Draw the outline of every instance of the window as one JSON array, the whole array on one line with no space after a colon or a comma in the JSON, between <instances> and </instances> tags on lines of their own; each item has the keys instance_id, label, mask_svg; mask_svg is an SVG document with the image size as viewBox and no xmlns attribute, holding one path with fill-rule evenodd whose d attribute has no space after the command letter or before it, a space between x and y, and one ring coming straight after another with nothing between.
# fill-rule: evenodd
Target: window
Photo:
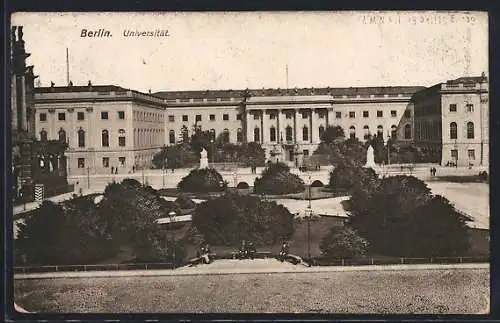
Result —
<instances>
[{"instance_id":1,"label":"window","mask_svg":"<svg viewBox=\"0 0 500 323\"><path fill-rule=\"evenodd\" d=\"M397 117L397 111L395 110L391 110L391 117Z\"/></svg>"},{"instance_id":2,"label":"window","mask_svg":"<svg viewBox=\"0 0 500 323\"><path fill-rule=\"evenodd\" d=\"M411 118L411 110L405 110L404 115L406 118Z\"/></svg>"},{"instance_id":3,"label":"window","mask_svg":"<svg viewBox=\"0 0 500 323\"><path fill-rule=\"evenodd\" d=\"M257 126L255 129L254 127L254 142L259 142L260 140L260 130Z\"/></svg>"},{"instance_id":4,"label":"window","mask_svg":"<svg viewBox=\"0 0 500 323\"><path fill-rule=\"evenodd\" d=\"M469 149L468 152L468 159L471 160L475 160L475 150L473 149Z\"/></svg>"},{"instance_id":5,"label":"window","mask_svg":"<svg viewBox=\"0 0 500 323\"><path fill-rule=\"evenodd\" d=\"M226 127L223 131L223 134L222 141L226 143L229 143L230 139L230 136L229 131Z\"/></svg>"},{"instance_id":6,"label":"window","mask_svg":"<svg viewBox=\"0 0 500 323\"><path fill-rule=\"evenodd\" d=\"M85 158L78 158L77 162L78 164L78 168L85 168Z\"/></svg>"},{"instance_id":7,"label":"window","mask_svg":"<svg viewBox=\"0 0 500 323\"><path fill-rule=\"evenodd\" d=\"M118 158L120 166L125 166L125 164L126 158L124 157L120 157Z\"/></svg>"},{"instance_id":8,"label":"window","mask_svg":"<svg viewBox=\"0 0 500 323\"><path fill-rule=\"evenodd\" d=\"M455 122L451 122L453 123L450 123L450 139L457 139L457 124Z\"/></svg>"},{"instance_id":9,"label":"window","mask_svg":"<svg viewBox=\"0 0 500 323\"><path fill-rule=\"evenodd\" d=\"M209 117L210 121L215 121L215 115L214 114L210 114Z\"/></svg>"},{"instance_id":10,"label":"window","mask_svg":"<svg viewBox=\"0 0 500 323\"><path fill-rule=\"evenodd\" d=\"M456 112L457 110L457 104L450 104L449 107L449 111L452 112Z\"/></svg>"},{"instance_id":11,"label":"window","mask_svg":"<svg viewBox=\"0 0 500 323\"><path fill-rule=\"evenodd\" d=\"M303 151L303 155L305 156L309 156L309 150L304 149Z\"/></svg>"},{"instance_id":12,"label":"window","mask_svg":"<svg viewBox=\"0 0 500 323\"><path fill-rule=\"evenodd\" d=\"M66 142L66 134L65 130L61 128L58 133L58 135L59 141L64 142Z\"/></svg>"},{"instance_id":13,"label":"window","mask_svg":"<svg viewBox=\"0 0 500 323\"><path fill-rule=\"evenodd\" d=\"M103 168L109 168L109 157L104 157L103 156L102 161Z\"/></svg>"},{"instance_id":14,"label":"window","mask_svg":"<svg viewBox=\"0 0 500 323\"><path fill-rule=\"evenodd\" d=\"M392 125L391 128L391 138L396 139L397 137L397 129L396 125Z\"/></svg>"},{"instance_id":15,"label":"window","mask_svg":"<svg viewBox=\"0 0 500 323\"><path fill-rule=\"evenodd\" d=\"M380 124L377 128L377 136L379 136L383 134L383 126L381 125Z\"/></svg>"},{"instance_id":16,"label":"window","mask_svg":"<svg viewBox=\"0 0 500 323\"><path fill-rule=\"evenodd\" d=\"M270 140L271 142L275 142L276 140L276 128L272 127L270 129Z\"/></svg>"},{"instance_id":17,"label":"window","mask_svg":"<svg viewBox=\"0 0 500 323\"><path fill-rule=\"evenodd\" d=\"M58 113L58 120L60 121L64 121L66 120L65 115L65 113Z\"/></svg>"},{"instance_id":18,"label":"window","mask_svg":"<svg viewBox=\"0 0 500 323\"><path fill-rule=\"evenodd\" d=\"M215 129L211 128L213 129L210 129L210 139L215 141L216 137L216 133Z\"/></svg>"},{"instance_id":19,"label":"window","mask_svg":"<svg viewBox=\"0 0 500 323\"><path fill-rule=\"evenodd\" d=\"M369 116L369 111L363 111L363 116L364 118L368 118Z\"/></svg>"},{"instance_id":20,"label":"window","mask_svg":"<svg viewBox=\"0 0 500 323\"><path fill-rule=\"evenodd\" d=\"M85 115L84 112L77 112L77 120L80 121L84 120L85 119Z\"/></svg>"},{"instance_id":21,"label":"window","mask_svg":"<svg viewBox=\"0 0 500 323\"><path fill-rule=\"evenodd\" d=\"M377 110L377 117L383 117L383 111L381 110Z\"/></svg>"},{"instance_id":22,"label":"window","mask_svg":"<svg viewBox=\"0 0 500 323\"><path fill-rule=\"evenodd\" d=\"M169 133L169 143L171 144L175 144L175 132L174 130L170 130Z\"/></svg>"},{"instance_id":23,"label":"window","mask_svg":"<svg viewBox=\"0 0 500 323\"><path fill-rule=\"evenodd\" d=\"M474 111L474 107L473 104L466 104L466 112L472 112Z\"/></svg>"},{"instance_id":24,"label":"window","mask_svg":"<svg viewBox=\"0 0 500 323\"><path fill-rule=\"evenodd\" d=\"M269 116L270 119L276 119L276 114L274 113L270 113Z\"/></svg>"},{"instance_id":25,"label":"window","mask_svg":"<svg viewBox=\"0 0 500 323\"><path fill-rule=\"evenodd\" d=\"M468 122L467 125L467 139L474 139L474 126L473 122Z\"/></svg>"},{"instance_id":26,"label":"window","mask_svg":"<svg viewBox=\"0 0 500 323\"><path fill-rule=\"evenodd\" d=\"M286 133L286 141L292 141L293 139L293 130L291 126L287 126L285 131Z\"/></svg>"},{"instance_id":27,"label":"window","mask_svg":"<svg viewBox=\"0 0 500 323\"><path fill-rule=\"evenodd\" d=\"M242 115L241 114L237 114L236 116L236 120L241 120L242 119Z\"/></svg>"},{"instance_id":28,"label":"window","mask_svg":"<svg viewBox=\"0 0 500 323\"><path fill-rule=\"evenodd\" d=\"M175 116L173 115L169 115L169 122L175 122Z\"/></svg>"},{"instance_id":29,"label":"window","mask_svg":"<svg viewBox=\"0 0 500 323\"><path fill-rule=\"evenodd\" d=\"M123 111L118 111L118 119L123 120L125 119L125 112Z\"/></svg>"},{"instance_id":30,"label":"window","mask_svg":"<svg viewBox=\"0 0 500 323\"><path fill-rule=\"evenodd\" d=\"M451 156L452 160L457 161L458 159L458 150L456 149L452 149L451 152Z\"/></svg>"},{"instance_id":31,"label":"window","mask_svg":"<svg viewBox=\"0 0 500 323\"><path fill-rule=\"evenodd\" d=\"M350 111L349 114L349 118L355 118L355 112L354 111Z\"/></svg>"},{"instance_id":32,"label":"window","mask_svg":"<svg viewBox=\"0 0 500 323\"><path fill-rule=\"evenodd\" d=\"M325 113L324 112L320 112L319 114L318 112L318 115L320 119L324 119L325 117Z\"/></svg>"},{"instance_id":33,"label":"window","mask_svg":"<svg viewBox=\"0 0 500 323\"><path fill-rule=\"evenodd\" d=\"M309 114L305 111L301 112L301 114L303 119L307 119L308 115Z\"/></svg>"},{"instance_id":34,"label":"window","mask_svg":"<svg viewBox=\"0 0 500 323\"><path fill-rule=\"evenodd\" d=\"M43 141L47 141L47 133L43 128L40 132L40 140Z\"/></svg>"},{"instance_id":35,"label":"window","mask_svg":"<svg viewBox=\"0 0 500 323\"><path fill-rule=\"evenodd\" d=\"M238 128L237 131L237 142L242 142L243 140L243 133L241 128Z\"/></svg>"},{"instance_id":36,"label":"window","mask_svg":"<svg viewBox=\"0 0 500 323\"><path fill-rule=\"evenodd\" d=\"M364 139L367 140L370 138L370 134L369 127L370 126L366 125L363 127L364 133Z\"/></svg>"},{"instance_id":37,"label":"window","mask_svg":"<svg viewBox=\"0 0 500 323\"><path fill-rule=\"evenodd\" d=\"M188 120L188 115L183 115L182 117L182 121L185 122L189 121Z\"/></svg>"},{"instance_id":38,"label":"window","mask_svg":"<svg viewBox=\"0 0 500 323\"><path fill-rule=\"evenodd\" d=\"M224 121L228 121L229 119L229 115L227 114L223 114L223 119Z\"/></svg>"},{"instance_id":39,"label":"window","mask_svg":"<svg viewBox=\"0 0 500 323\"><path fill-rule=\"evenodd\" d=\"M404 138L407 139L411 139L412 135L411 137L411 126L412 125L409 124L405 125L404 130Z\"/></svg>"},{"instance_id":40,"label":"window","mask_svg":"<svg viewBox=\"0 0 500 323\"><path fill-rule=\"evenodd\" d=\"M202 121L202 116L200 115L196 115L195 117L195 121L198 122Z\"/></svg>"},{"instance_id":41,"label":"window","mask_svg":"<svg viewBox=\"0 0 500 323\"><path fill-rule=\"evenodd\" d=\"M78 147L85 147L85 132L84 130L80 128L78 131Z\"/></svg>"},{"instance_id":42,"label":"window","mask_svg":"<svg viewBox=\"0 0 500 323\"><path fill-rule=\"evenodd\" d=\"M126 146L126 140L125 136L119 136L118 141L119 146L122 147Z\"/></svg>"},{"instance_id":43,"label":"window","mask_svg":"<svg viewBox=\"0 0 500 323\"><path fill-rule=\"evenodd\" d=\"M303 129L302 133L303 141L308 141L309 139L309 131L308 127L304 126Z\"/></svg>"},{"instance_id":44,"label":"window","mask_svg":"<svg viewBox=\"0 0 500 323\"><path fill-rule=\"evenodd\" d=\"M39 121L43 122L47 121L47 117L46 113L40 113L39 116Z\"/></svg>"},{"instance_id":45,"label":"window","mask_svg":"<svg viewBox=\"0 0 500 323\"><path fill-rule=\"evenodd\" d=\"M108 120L108 112L103 111L102 113L101 111L101 120Z\"/></svg>"},{"instance_id":46,"label":"window","mask_svg":"<svg viewBox=\"0 0 500 323\"><path fill-rule=\"evenodd\" d=\"M340 119L341 117L341 112L336 112L335 115L336 115L336 119Z\"/></svg>"},{"instance_id":47,"label":"window","mask_svg":"<svg viewBox=\"0 0 500 323\"><path fill-rule=\"evenodd\" d=\"M102 147L109 147L109 132L106 130L102 130L101 139L102 143Z\"/></svg>"},{"instance_id":48,"label":"window","mask_svg":"<svg viewBox=\"0 0 500 323\"><path fill-rule=\"evenodd\" d=\"M356 126L351 126L349 129L349 135L350 139L352 139L356 138L355 127Z\"/></svg>"},{"instance_id":49,"label":"window","mask_svg":"<svg viewBox=\"0 0 500 323\"><path fill-rule=\"evenodd\" d=\"M259 114L255 112L253 114L253 119L255 120L259 120Z\"/></svg>"},{"instance_id":50,"label":"window","mask_svg":"<svg viewBox=\"0 0 500 323\"><path fill-rule=\"evenodd\" d=\"M286 115L286 119L292 119L292 113L289 113L289 112L284 115Z\"/></svg>"},{"instance_id":51,"label":"window","mask_svg":"<svg viewBox=\"0 0 500 323\"><path fill-rule=\"evenodd\" d=\"M324 137L325 130L324 126L320 126L318 130L319 130L319 136L320 140L323 140L323 135Z\"/></svg>"}]
</instances>

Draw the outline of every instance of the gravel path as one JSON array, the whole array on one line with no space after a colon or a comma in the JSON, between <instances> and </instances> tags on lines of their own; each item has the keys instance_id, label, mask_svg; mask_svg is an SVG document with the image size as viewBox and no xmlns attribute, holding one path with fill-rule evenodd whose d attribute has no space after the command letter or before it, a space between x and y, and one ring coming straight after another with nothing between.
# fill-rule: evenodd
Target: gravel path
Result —
<instances>
[{"instance_id":1,"label":"gravel path","mask_svg":"<svg viewBox=\"0 0 500 323\"><path fill-rule=\"evenodd\" d=\"M213 312L302 313L306 312L325 313L383 313L456 314L483 313L487 311L489 292L489 271L485 269L448 269L440 270L384 271L304 273L247 274L185 276L89 278L69 278L22 280L15 280L15 298L17 303L28 311L45 312L187 312L196 313Z\"/></svg>"}]
</instances>

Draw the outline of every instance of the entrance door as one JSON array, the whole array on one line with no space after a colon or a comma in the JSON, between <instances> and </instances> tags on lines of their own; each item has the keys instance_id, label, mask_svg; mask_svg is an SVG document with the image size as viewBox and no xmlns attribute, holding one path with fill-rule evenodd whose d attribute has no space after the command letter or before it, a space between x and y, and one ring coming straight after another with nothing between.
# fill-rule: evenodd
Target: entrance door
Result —
<instances>
[{"instance_id":1,"label":"entrance door","mask_svg":"<svg viewBox=\"0 0 500 323\"><path fill-rule=\"evenodd\" d=\"M294 162L295 161L294 157L295 157L294 153L294 149L290 149L289 152L289 160L290 162Z\"/></svg>"}]
</instances>

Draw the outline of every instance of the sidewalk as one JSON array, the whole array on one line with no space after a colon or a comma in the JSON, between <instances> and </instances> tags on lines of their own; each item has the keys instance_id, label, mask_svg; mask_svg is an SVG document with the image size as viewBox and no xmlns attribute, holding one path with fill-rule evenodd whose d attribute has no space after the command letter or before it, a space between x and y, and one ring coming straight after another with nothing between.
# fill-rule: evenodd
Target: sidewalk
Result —
<instances>
[{"instance_id":1,"label":"sidewalk","mask_svg":"<svg viewBox=\"0 0 500 323\"><path fill-rule=\"evenodd\" d=\"M194 267L183 267L172 270L140 270L118 271L67 272L38 273L26 274L15 274L13 279L43 279L66 278L130 277L159 276L182 276L215 275L250 274L268 274L291 273L313 273L336 272L371 271L396 271L419 270L442 270L465 269L472 269L489 270L490 266L488 263L480 264L446 264L442 265L434 264L406 265L385 265L351 266L335 266L313 267L306 267L302 265L292 265L288 263L283 264L275 260L269 260L267 262L274 261L277 265L266 268L256 266L259 268L218 268L214 265L218 262L208 265L201 265ZM227 260L224 262L241 262L241 260Z\"/></svg>"}]
</instances>

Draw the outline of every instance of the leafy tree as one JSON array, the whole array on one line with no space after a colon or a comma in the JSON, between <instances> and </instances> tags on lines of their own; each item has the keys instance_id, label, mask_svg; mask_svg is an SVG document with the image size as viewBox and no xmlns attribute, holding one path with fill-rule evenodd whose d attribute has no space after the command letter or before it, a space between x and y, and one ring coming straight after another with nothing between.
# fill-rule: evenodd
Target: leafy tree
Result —
<instances>
[{"instance_id":1,"label":"leafy tree","mask_svg":"<svg viewBox=\"0 0 500 323\"><path fill-rule=\"evenodd\" d=\"M352 193L356 189L372 187L377 184L378 180L378 176L374 170L370 168L359 167L351 165L347 165L342 162L330 172L329 182L328 186L332 189L337 192Z\"/></svg>"},{"instance_id":2,"label":"leafy tree","mask_svg":"<svg viewBox=\"0 0 500 323\"><path fill-rule=\"evenodd\" d=\"M304 183L300 177L291 173L289 167L283 163L271 163L262 171L262 176L255 179L254 186L254 193L262 194L276 194L276 195L302 192L305 188Z\"/></svg>"},{"instance_id":3,"label":"leafy tree","mask_svg":"<svg viewBox=\"0 0 500 323\"><path fill-rule=\"evenodd\" d=\"M387 150L384 141L383 135L382 133L378 133L373 136L371 140L367 142L367 143L373 147L374 151L374 157L375 163L379 164L384 163L382 162L387 163Z\"/></svg>"},{"instance_id":4,"label":"leafy tree","mask_svg":"<svg viewBox=\"0 0 500 323\"><path fill-rule=\"evenodd\" d=\"M331 163L334 167L340 164L351 165L359 167L363 166L366 162L366 149L367 147L356 138L351 138L344 140L344 137L337 137L327 142L322 142L314 152L315 155L328 155L330 164Z\"/></svg>"},{"instance_id":5,"label":"leafy tree","mask_svg":"<svg viewBox=\"0 0 500 323\"><path fill-rule=\"evenodd\" d=\"M184 195L180 195L175 201L176 204L182 209L191 209L195 207L196 205L196 203L194 202L188 197Z\"/></svg>"},{"instance_id":6,"label":"leafy tree","mask_svg":"<svg viewBox=\"0 0 500 323\"><path fill-rule=\"evenodd\" d=\"M265 163L265 151L262 147L260 143L251 142L249 143L244 143L239 145L238 154L238 160L248 166L254 165L255 166L263 166Z\"/></svg>"},{"instance_id":7,"label":"leafy tree","mask_svg":"<svg viewBox=\"0 0 500 323\"><path fill-rule=\"evenodd\" d=\"M343 227L333 227L330 231L321 241L320 248L324 256L328 258L347 259L362 257L366 255L368 248L368 242L357 234L355 230L347 226Z\"/></svg>"},{"instance_id":8,"label":"leafy tree","mask_svg":"<svg viewBox=\"0 0 500 323\"><path fill-rule=\"evenodd\" d=\"M344 141L345 135L343 128L340 126L328 126L325 130L320 139L323 142L327 144L334 144L340 141Z\"/></svg>"},{"instance_id":9,"label":"leafy tree","mask_svg":"<svg viewBox=\"0 0 500 323\"><path fill-rule=\"evenodd\" d=\"M367 239L375 253L393 256L425 257L434 256L447 256L463 254L468 250L468 236L464 218L454 210L453 206L444 197L432 195L426 184L413 176L395 176L382 179L379 184L368 190L356 189L349 202L350 214L349 223L361 236Z\"/></svg>"},{"instance_id":10,"label":"leafy tree","mask_svg":"<svg viewBox=\"0 0 500 323\"><path fill-rule=\"evenodd\" d=\"M189 174L181 179L177 186L178 190L182 192L215 192L224 191L227 186L227 184L223 179L222 175L216 170L212 168L205 169L195 169L191 170Z\"/></svg>"},{"instance_id":11,"label":"leafy tree","mask_svg":"<svg viewBox=\"0 0 500 323\"><path fill-rule=\"evenodd\" d=\"M216 199L206 201L198 205L195 210L192 224L203 237L204 240L213 245L217 245L238 246L241 240L249 240L261 246L273 245L283 239L289 239L294 232L293 219L293 215L284 207L274 202L263 201L256 197L250 196L244 196L233 193L229 193Z\"/></svg>"}]
</instances>

